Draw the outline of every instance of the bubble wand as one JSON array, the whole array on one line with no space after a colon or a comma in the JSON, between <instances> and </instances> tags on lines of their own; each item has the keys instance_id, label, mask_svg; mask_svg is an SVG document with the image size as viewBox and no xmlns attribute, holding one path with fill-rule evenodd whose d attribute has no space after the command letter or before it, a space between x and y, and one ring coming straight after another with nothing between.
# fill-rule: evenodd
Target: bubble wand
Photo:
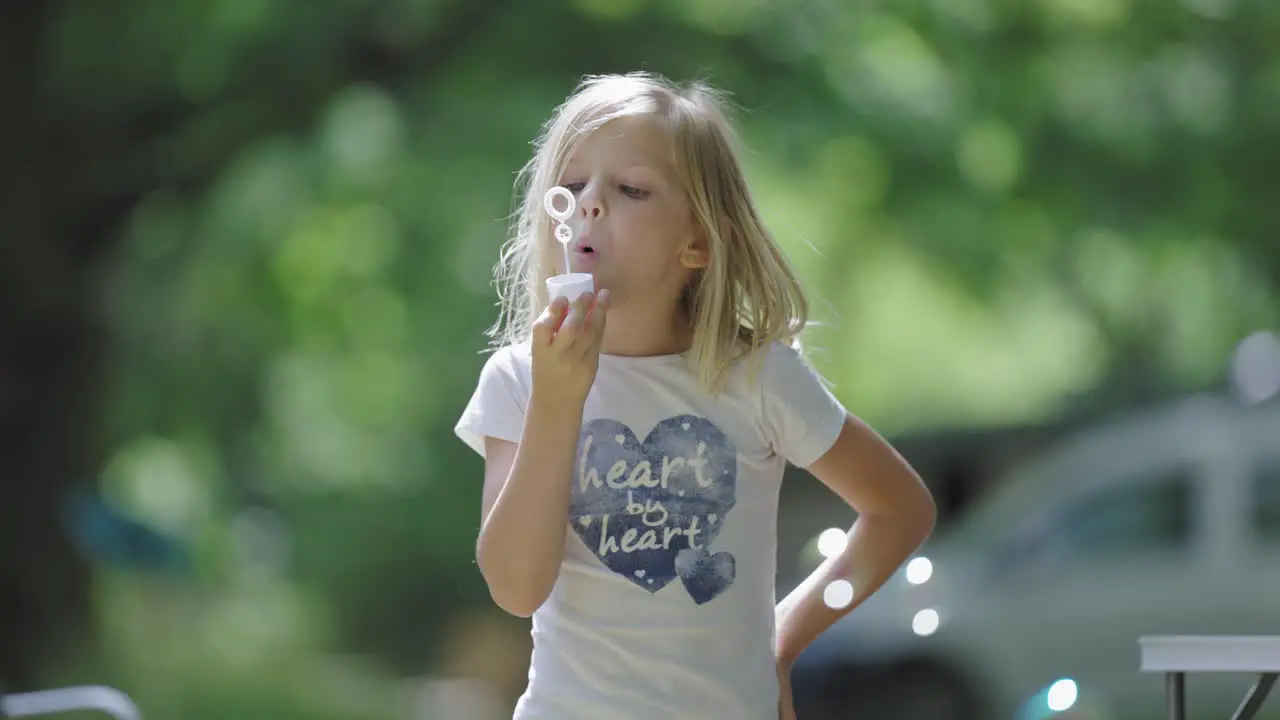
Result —
<instances>
[{"instance_id":1,"label":"bubble wand","mask_svg":"<svg viewBox=\"0 0 1280 720\"><path fill-rule=\"evenodd\" d=\"M561 243L564 257L564 273L547 279L546 284L551 301L562 295L572 302L581 294L593 292L594 288L593 277L588 273L572 273L570 246L573 240L573 229L566 223L574 214L576 207L576 201L572 193L564 187L556 186L548 190L544 197L544 209L557 223L554 233L556 239ZM564 198L565 207L562 211L556 207L557 198Z\"/></svg>"},{"instance_id":2,"label":"bubble wand","mask_svg":"<svg viewBox=\"0 0 1280 720\"><path fill-rule=\"evenodd\" d=\"M572 193L563 187L555 186L550 189L544 197L544 205L547 212L557 223L554 233L557 240L561 243L564 257L564 273L572 274L570 246L573 239L573 230L566 222L572 216L576 208L576 201ZM556 198L564 197L566 208L562 211L556 208Z\"/></svg>"}]
</instances>

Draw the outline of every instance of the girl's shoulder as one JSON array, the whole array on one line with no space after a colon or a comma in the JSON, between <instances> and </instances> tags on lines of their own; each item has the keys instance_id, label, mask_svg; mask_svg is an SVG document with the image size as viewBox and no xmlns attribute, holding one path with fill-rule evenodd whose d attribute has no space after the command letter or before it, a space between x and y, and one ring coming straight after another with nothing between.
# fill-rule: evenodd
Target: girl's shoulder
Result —
<instances>
[{"instance_id":1,"label":"girl's shoulder","mask_svg":"<svg viewBox=\"0 0 1280 720\"><path fill-rule=\"evenodd\" d=\"M847 411L833 392L833 386L809 361L801 347L794 343L777 342L757 350L762 353L759 386L762 426L774 450L798 467L806 467L831 448L843 427Z\"/></svg>"},{"instance_id":2,"label":"girl's shoulder","mask_svg":"<svg viewBox=\"0 0 1280 720\"><path fill-rule=\"evenodd\" d=\"M799 370L812 372L812 367L800 345L796 341L776 340L761 345L743 354L737 363L739 372L744 373L754 382L762 382L767 386L770 382L789 375Z\"/></svg>"},{"instance_id":3,"label":"girl's shoulder","mask_svg":"<svg viewBox=\"0 0 1280 720\"><path fill-rule=\"evenodd\" d=\"M516 344L510 344L492 348L487 351L488 355L485 364L486 368L492 367L509 371L526 370L531 366L531 349L528 342Z\"/></svg>"},{"instance_id":4,"label":"girl's shoulder","mask_svg":"<svg viewBox=\"0 0 1280 720\"><path fill-rule=\"evenodd\" d=\"M482 387L496 383L513 388L521 387L527 384L531 375L531 360L530 347L526 342L522 344L506 345L490 349L481 369L479 383Z\"/></svg>"},{"instance_id":5,"label":"girl's shoulder","mask_svg":"<svg viewBox=\"0 0 1280 720\"><path fill-rule=\"evenodd\" d=\"M799 398L828 398L834 386L812 363L804 349L797 342L779 340L762 345L754 350L751 357L747 357L739 377L763 397L765 407Z\"/></svg>"}]
</instances>

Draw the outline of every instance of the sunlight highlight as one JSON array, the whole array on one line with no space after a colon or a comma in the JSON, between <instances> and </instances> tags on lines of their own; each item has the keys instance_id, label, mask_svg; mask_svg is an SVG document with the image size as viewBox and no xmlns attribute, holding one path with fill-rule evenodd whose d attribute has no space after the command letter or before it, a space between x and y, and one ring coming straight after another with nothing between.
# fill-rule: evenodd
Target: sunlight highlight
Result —
<instances>
[{"instance_id":1,"label":"sunlight highlight","mask_svg":"<svg viewBox=\"0 0 1280 720\"><path fill-rule=\"evenodd\" d=\"M841 579L831 582L825 589L823 595L824 602L830 609L841 610L847 607L852 603L854 596L854 589L852 585L849 581Z\"/></svg>"},{"instance_id":2,"label":"sunlight highlight","mask_svg":"<svg viewBox=\"0 0 1280 720\"><path fill-rule=\"evenodd\" d=\"M843 552L847 544L847 535L845 531L839 528L829 528L820 534L817 545L821 555L826 558L831 558L836 556Z\"/></svg>"}]
</instances>

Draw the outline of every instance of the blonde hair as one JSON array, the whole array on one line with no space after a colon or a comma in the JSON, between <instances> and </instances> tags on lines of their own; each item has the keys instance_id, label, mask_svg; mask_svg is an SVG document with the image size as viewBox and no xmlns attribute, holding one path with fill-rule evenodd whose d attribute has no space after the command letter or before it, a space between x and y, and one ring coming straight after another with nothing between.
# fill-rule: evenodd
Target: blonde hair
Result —
<instances>
[{"instance_id":1,"label":"blonde hair","mask_svg":"<svg viewBox=\"0 0 1280 720\"><path fill-rule=\"evenodd\" d=\"M710 264L696 274L685 293L684 308L693 324L693 344L687 357L700 385L711 393L720 389L728 371L737 361L776 341L795 345L808 319L808 300L795 274L757 212L737 156L737 138L728 115L728 102L723 94L702 81L681 86L649 73L587 77L546 123L534 144L535 153L516 178L518 204L495 274L502 311L489 333L496 347L528 342L532 325L548 302L544 281L553 274L557 247L552 236L553 225L543 206L543 194L556 185L573 150L587 135L610 121L621 117L648 116L662 123L673 141L677 168L696 225L708 242Z\"/></svg>"}]
</instances>

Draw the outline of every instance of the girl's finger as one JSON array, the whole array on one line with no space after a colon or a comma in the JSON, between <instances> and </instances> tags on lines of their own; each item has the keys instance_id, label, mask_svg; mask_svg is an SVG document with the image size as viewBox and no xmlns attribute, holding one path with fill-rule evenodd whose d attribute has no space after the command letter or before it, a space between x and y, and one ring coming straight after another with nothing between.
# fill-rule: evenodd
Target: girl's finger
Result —
<instances>
[{"instance_id":1,"label":"girl's finger","mask_svg":"<svg viewBox=\"0 0 1280 720\"><path fill-rule=\"evenodd\" d=\"M552 313L553 319L552 328L553 332L558 332L566 317L570 308L568 300L562 296L557 298L548 306L547 310Z\"/></svg>"},{"instance_id":2,"label":"girl's finger","mask_svg":"<svg viewBox=\"0 0 1280 720\"><path fill-rule=\"evenodd\" d=\"M591 323L591 330L596 344L598 344L602 338L606 322L610 296L608 290L602 290L597 298L592 312Z\"/></svg>"},{"instance_id":3,"label":"girl's finger","mask_svg":"<svg viewBox=\"0 0 1280 720\"><path fill-rule=\"evenodd\" d=\"M534 341L540 345L549 345L563 321L567 305L562 298L558 298L547 306L535 322L532 331Z\"/></svg>"},{"instance_id":4,"label":"girl's finger","mask_svg":"<svg viewBox=\"0 0 1280 720\"><path fill-rule=\"evenodd\" d=\"M580 333L586 316L587 297L584 295L577 298L571 305L567 314L556 335L555 343L563 348L571 347Z\"/></svg>"}]
</instances>

